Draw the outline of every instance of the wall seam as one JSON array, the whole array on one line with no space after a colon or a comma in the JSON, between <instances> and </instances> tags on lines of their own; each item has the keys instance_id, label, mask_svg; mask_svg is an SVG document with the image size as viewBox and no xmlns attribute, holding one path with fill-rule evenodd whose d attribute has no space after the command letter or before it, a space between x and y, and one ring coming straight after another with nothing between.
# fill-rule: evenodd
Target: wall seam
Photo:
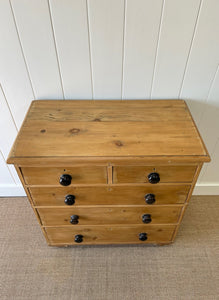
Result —
<instances>
[{"instance_id":1,"label":"wall seam","mask_svg":"<svg viewBox=\"0 0 219 300\"><path fill-rule=\"evenodd\" d=\"M33 83L31 78L30 73L27 62L25 56L22 44L19 33L18 27L16 21L15 15L11 1L12 0L9 0L9 4L10 6L13 19L18 39L21 50L22 55L24 62L27 73L30 83L30 84L33 94L34 99L36 99L36 94L34 90Z\"/></svg>"},{"instance_id":2,"label":"wall seam","mask_svg":"<svg viewBox=\"0 0 219 300\"><path fill-rule=\"evenodd\" d=\"M56 55L56 59L58 68L58 70L60 81L62 92L63 98L65 101L65 95L64 91L63 82L61 71L59 59L57 48L56 38L55 35L53 23L52 18L50 3L50 0L47 0L48 9L50 21L50 23L52 31L53 41Z\"/></svg>"},{"instance_id":3,"label":"wall seam","mask_svg":"<svg viewBox=\"0 0 219 300\"><path fill-rule=\"evenodd\" d=\"M88 38L89 55L90 64L90 68L91 82L91 87L92 97L92 101L94 98L94 92L93 75L92 59L91 48L91 37L90 30L89 13L88 4L88 0L86 0L86 10L87 22Z\"/></svg>"},{"instance_id":4,"label":"wall seam","mask_svg":"<svg viewBox=\"0 0 219 300\"><path fill-rule=\"evenodd\" d=\"M123 100L124 94L124 70L125 54L125 45L126 29L126 22L127 6L127 0L124 0L124 8L123 25L123 42L122 49L123 47L122 52L122 72L121 76L122 74L121 81L121 100Z\"/></svg>"},{"instance_id":5,"label":"wall seam","mask_svg":"<svg viewBox=\"0 0 219 300\"><path fill-rule=\"evenodd\" d=\"M12 180L13 180L15 185L17 185L16 181L7 163L6 164L6 159L3 154L1 150L0 151L0 155L1 155L3 159L10 174L12 178Z\"/></svg>"},{"instance_id":6,"label":"wall seam","mask_svg":"<svg viewBox=\"0 0 219 300\"><path fill-rule=\"evenodd\" d=\"M199 184L206 183L202 181L204 180L203 179L210 165L211 164L207 164L205 169L199 181ZM215 151L219 142L219 137L217 138L212 151L210 154L211 157L213 158Z\"/></svg>"},{"instance_id":7,"label":"wall seam","mask_svg":"<svg viewBox=\"0 0 219 300\"><path fill-rule=\"evenodd\" d=\"M3 96L5 100L5 102L10 114L15 127L17 132L18 132L18 129L15 121L11 110L6 97L5 93L1 84L0 82L0 88L2 92Z\"/></svg>"},{"instance_id":8,"label":"wall seam","mask_svg":"<svg viewBox=\"0 0 219 300\"><path fill-rule=\"evenodd\" d=\"M207 104L211 93L213 87L217 76L217 74L219 70L219 63L217 67L211 83L210 85L206 99L204 102L206 104ZM200 125L204 115L205 109L204 107L201 112L201 116L200 117L197 125L199 126Z\"/></svg>"},{"instance_id":9,"label":"wall seam","mask_svg":"<svg viewBox=\"0 0 219 300\"><path fill-rule=\"evenodd\" d=\"M152 96L154 84L155 72L157 64L157 60L159 47L160 42L161 32L162 27L163 19L165 4L165 0L163 0L161 12L159 28L158 34L157 45L155 55L153 70L151 85L150 90L150 99L152 99Z\"/></svg>"},{"instance_id":10,"label":"wall seam","mask_svg":"<svg viewBox=\"0 0 219 300\"><path fill-rule=\"evenodd\" d=\"M200 0L200 2L196 19L193 33L192 37L188 54L186 61L186 62L183 74L181 85L178 95L178 99L182 97L181 96L185 80L187 70L193 46L195 37L196 37L197 30L200 17L201 10L202 8L203 0Z\"/></svg>"}]
</instances>

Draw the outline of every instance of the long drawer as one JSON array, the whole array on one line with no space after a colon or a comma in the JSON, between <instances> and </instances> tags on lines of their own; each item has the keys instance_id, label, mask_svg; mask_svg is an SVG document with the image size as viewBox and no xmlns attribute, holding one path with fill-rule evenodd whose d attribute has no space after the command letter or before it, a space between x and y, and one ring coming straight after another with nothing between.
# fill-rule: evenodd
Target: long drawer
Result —
<instances>
[{"instance_id":1,"label":"long drawer","mask_svg":"<svg viewBox=\"0 0 219 300\"><path fill-rule=\"evenodd\" d=\"M171 241L174 231L176 227L173 225L149 225L146 227L143 225L134 225L106 226L92 226L62 227L44 227L51 245L67 245L100 244L120 244L124 243L128 244L161 243L168 243ZM81 243L75 242L75 238L77 241L77 235L81 236ZM142 236L146 238L145 240L138 240Z\"/></svg>"},{"instance_id":2,"label":"long drawer","mask_svg":"<svg viewBox=\"0 0 219 300\"><path fill-rule=\"evenodd\" d=\"M191 183L193 179L197 166L195 165L180 165L176 166L159 166L155 167L151 166L117 166L113 167L113 183L149 183L148 174L155 173L159 174L159 182L164 183L171 183L169 182L175 183L180 182Z\"/></svg>"},{"instance_id":3,"label":"long drawer","mask_svg":"<svg viewBox=\"0 0 219 300\"><path fill-rule=\"evenodd\" d=\"M116 206L94 207L80 207L62 208L64 207L56 208L38 208L37 210L40 216L43 225L46 226L73 225L71 226L86 225L90 224L92 225L115 224L145 224L145 225L149 223L154 224L162 224L177 223L179 218L182 207L181 205L176 206L172 205L173 206L151 206L147 207L143 206Z\"/></svg>"},{"instance_id":4,"label":"long drawer","mask_svg":"<svg viewBox=\"0 0 219 300\"><path fill-rule=\"evenodd\" d=\"M146 185L141 186L122 186L100 187L31 187L29 190L35 206L66 206L66 202L70 205L78 206L95 205L147 205L154 204L152 205L167 204L177 204L184 203L187 198L187 196L191 185ZM67 201L69 194L73 201ZM153 193L152 199L150 198Z\"/></svg>"},{"instance_id":5,"label":"long drawer","mask_svg":"<svg viewBox=\"0 0 219 300\"><path fill-rule=\"evenodd\" d=\"M90 167L71 167L67 168L55 167L22 167L22 171L24 178L26 184L31 185L56 185L60 186L60 178L63 174L67 174L71 176L71 184L86 184L107 183L107 171L106 167L98 166L92 166Z\"/></svg>"}]
</instances>

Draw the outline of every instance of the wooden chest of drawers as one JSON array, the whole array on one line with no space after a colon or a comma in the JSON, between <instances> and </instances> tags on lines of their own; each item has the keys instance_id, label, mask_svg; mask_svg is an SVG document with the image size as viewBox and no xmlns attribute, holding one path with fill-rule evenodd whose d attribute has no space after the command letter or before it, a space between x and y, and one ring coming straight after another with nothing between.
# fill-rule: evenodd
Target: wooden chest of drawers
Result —
<instances>
[{"instance_id":1,"label":"wooden chest of drawers","mask_svg":"<svg viewBox=\"0 0 219 300\"><path fill-rule=\"evenodd\" d=\"M14 144L8 159L8 163L13 163L18 173L43 232L49 245L59 246L91 244L135 244L140 243L167 244L173 242L194 187L203 163L211 160L199 134L185 102L181 100L111 101L45 101L33 101Z\"/></svg>"}]
</instances>

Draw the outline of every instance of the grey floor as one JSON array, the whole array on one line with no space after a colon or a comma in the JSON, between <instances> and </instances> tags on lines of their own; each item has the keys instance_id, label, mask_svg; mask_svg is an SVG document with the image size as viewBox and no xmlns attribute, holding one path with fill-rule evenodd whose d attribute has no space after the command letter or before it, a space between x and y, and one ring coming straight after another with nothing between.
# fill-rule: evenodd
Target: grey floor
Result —
<instances>
[{"instance_id":1,"label":"grey floor","mask_svg":"<svg viewBox=\"0 0 219 300\"><path fill-rule=\"evenodd\" d=\"M26 198L0 198L0 299L23 299L98 300L126 300L147 299L160 300L180 299L191 300L203 299L214 300L219 299L219 196L196 196L191 199L190 204L185 214L181 227L174 244L160 247L152 246L92 246L63 248L49 247L46 243L30 206Z\"/></svg>"}]
</instances>

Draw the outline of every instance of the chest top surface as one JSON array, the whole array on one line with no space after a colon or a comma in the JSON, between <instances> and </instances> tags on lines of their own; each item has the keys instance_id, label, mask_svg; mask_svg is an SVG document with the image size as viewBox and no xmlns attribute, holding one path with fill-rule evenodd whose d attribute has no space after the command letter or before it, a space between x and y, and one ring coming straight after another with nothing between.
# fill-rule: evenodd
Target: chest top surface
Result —
<instances>
[{"instance_id":1,"label":"chest top surface","mask_svg":"<svg viewBox=\"0 0 219 300\"><path fill-rule=\"evenodd\" d=\"M155 158L178 157L190 158L194 157L198 161L210 161L209 155L198 132L185 101L181 100L118 100L106 101L98 100L94 101L88 100L41 100L32 102L9 156L8 163L14 163L24 161L31 158L37 158L46 160L59 158L104 157L151 157Z\"/></svg>"}]
</instances>

